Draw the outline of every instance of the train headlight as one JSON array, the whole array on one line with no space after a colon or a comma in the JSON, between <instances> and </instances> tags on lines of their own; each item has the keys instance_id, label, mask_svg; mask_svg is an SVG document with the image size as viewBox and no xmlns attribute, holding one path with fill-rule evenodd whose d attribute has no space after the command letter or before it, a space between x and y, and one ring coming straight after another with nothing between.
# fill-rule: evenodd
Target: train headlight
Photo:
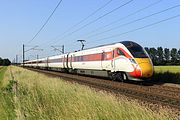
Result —
<instances>
[{"instance_id":1,"label":"train headlight","mask_svg":"<svg viewBox=\"0 0 180 120\"><path fill-rule=\"evenodd\" d=\"M134 64L137 64L135 60L131 58L129 58L130 62Z\"/></svg>"}]
</instances>

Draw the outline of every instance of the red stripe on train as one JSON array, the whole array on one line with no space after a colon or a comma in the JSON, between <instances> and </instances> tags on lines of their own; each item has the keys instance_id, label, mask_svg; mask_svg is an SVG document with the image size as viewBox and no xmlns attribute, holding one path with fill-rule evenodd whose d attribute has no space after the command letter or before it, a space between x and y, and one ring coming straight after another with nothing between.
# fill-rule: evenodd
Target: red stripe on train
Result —
<instances>
[{"instance_id":1,"label":"red stripe on train","mask_svg":"<svg viewBox=\"0 0 180 120\"><path fill-rule=\"evenodd\" d=\"M140 77L142 73L140 69L137 69L137 66L134 66L132 63L132 65L134 69L134 71L128 73L132 76L135 77Z\"/></svg>"}]
</instances>

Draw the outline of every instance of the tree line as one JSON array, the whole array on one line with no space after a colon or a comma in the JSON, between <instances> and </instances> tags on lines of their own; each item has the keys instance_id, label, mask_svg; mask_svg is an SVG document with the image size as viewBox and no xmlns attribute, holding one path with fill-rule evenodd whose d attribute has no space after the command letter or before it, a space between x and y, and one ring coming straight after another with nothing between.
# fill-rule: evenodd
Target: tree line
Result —
<instances>
[{"instance_id":1,"label":"tree line","mask_svg":"<svg viewBox=\"0 0 180 120\"><path fill-rule=\"evenodd\" d=\"M152 60L153 64L156 65L180 65L180 48L179 50L175 48L170 49L166 48L159 47L155 48L153 47L151 48L145 47L145 49L149 55Z\"/></svg>"},{"instance_id":2,"label":"tree line","mask_svg":"<svg viewBox=\"0 0 180 120\"><path fill-rule=\"evenodd\" d=\"M7 66L11 64L10 60L8 59L2 59L0 56L0 66Z\"/></svg>"}]
</instances>

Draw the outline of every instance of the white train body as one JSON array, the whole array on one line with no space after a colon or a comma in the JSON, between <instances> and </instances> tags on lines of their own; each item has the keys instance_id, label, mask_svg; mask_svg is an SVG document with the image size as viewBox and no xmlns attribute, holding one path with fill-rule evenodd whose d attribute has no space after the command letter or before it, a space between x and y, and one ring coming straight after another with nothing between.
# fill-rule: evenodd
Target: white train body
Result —
<instances>
[{"instance_id":1,"label":"white train body","mask_svg":"<svg viewBox=\"0 0 180 120\"><path fill-rule=\"evenodd\" d=\"M33 60L25 62L25 66L34 67L46 68L56 70L65 70L69 72L73 72L83 74L108 77L113 77L116 79L125 79L130 78L132 79L147 78L151 77L153 73L153 66L151 61L149 57L145 51L141 46L136 43L129 41L125 41L123 42L101 46L75 52L72 52L65 54L49 57L36 60Z\"/></svg>"},{"instance_id":2,"label":"white train body","mask_svg":"<svg viewBox=\"0 0 180 120\"><path fill-rule=\"evenodd\" d=\"M73 61L72 59L72 64L70 61L68 64L69 68L76 69L86 69L103 70L107 70L112 72L119 71L125 71L129 72L134 70L130 64L130 63L129 59L124 56L119 56L113 59L112 60L113 54L113 50L116 48L120 47L120 46L125 48L123 49L127 49L119 43L117 43L117 44L105 46L100 47L96 48L89 49L77 52L71 53L70 52L69 56L80 58L81 59L77 61Z\"/></svg>"}]
</instances>

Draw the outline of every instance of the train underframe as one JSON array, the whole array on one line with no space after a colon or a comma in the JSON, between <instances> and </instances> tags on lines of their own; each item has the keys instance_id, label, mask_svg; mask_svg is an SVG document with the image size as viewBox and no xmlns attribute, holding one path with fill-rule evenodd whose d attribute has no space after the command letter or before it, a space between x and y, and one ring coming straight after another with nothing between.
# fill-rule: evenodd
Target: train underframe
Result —
<instances>
[{"instance_id":1,"label":"train underframe","mask_svg":"<svg viewBox=\"0 0 180 120\"><path fill-rule=\"evenodd\" d=\"M77 74L89 76L94 76L99 77L108 78L115 81L121 81L130 80L139 81L143 81L146 79L138 78L132 76L127 72L120 71L114 72L109 71L111 70L100 70L84 69L73 69L54 67L47 67L33 66L29 66L31 67L39 69L48 70L57 71L66 73Z\"/></svg>"}]
</instances>

